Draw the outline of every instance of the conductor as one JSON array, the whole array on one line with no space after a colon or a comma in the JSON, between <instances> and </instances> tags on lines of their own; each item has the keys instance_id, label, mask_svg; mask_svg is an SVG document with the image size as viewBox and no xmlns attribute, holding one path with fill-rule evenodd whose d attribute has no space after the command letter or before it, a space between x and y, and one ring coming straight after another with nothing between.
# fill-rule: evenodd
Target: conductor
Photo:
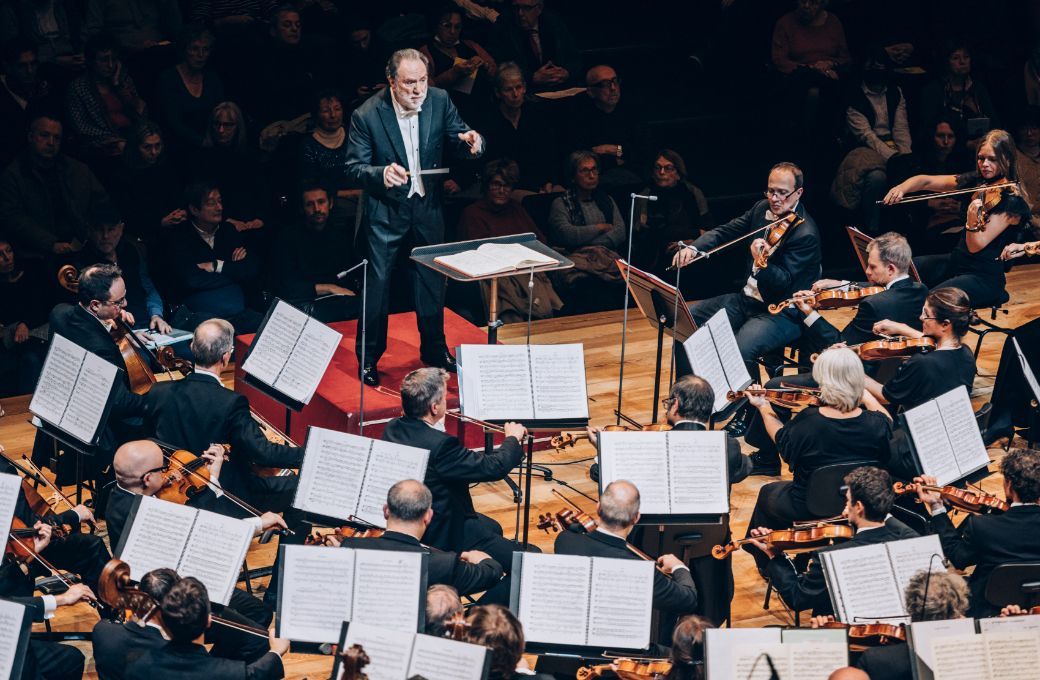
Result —
<instances>
[{"instance_id":1,"label":"conductor","mask_svg":"<svg viewBox=\"0 0 1040 680\"><path fill-rule=\"evenodd\" d=\"M390 279L398 250L406 240L413 246L436 244L443 240L444 224L441 208L442 180L446 178L442 164L443 147L451 145L459 157L481 156L485 140L462 120L445 90L429 86L428 59L415 49L401 49L392 55L386 68L389 87L372 96L352 114L347 142L346 173L365 190L365 231L368 255L368 298L365 317L367 332L362 360L362 336L358 335L356 345L361 379L370 387L380 384L376 365L386 348ZM426 364L455 372L455 360L448 350L443 331L444 288L442 277L426 267L416 267L413 273L416 316L421 341L420 358Z\"/></svg>"}]
</instances>

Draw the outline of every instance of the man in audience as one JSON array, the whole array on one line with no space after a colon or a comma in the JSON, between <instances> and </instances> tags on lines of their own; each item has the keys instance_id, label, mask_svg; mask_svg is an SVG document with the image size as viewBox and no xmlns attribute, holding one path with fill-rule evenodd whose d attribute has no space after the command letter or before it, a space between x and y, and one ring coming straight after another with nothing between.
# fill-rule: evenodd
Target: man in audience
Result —
<instances>
[{"instance_id":1,"label":"man in audience","mask_svg":"<svg viewBox=\"0 0 1040 680\"><path fill-rule=\"evenodd\" d=\"M194 577L186 577L174 584L162 600L161 609L163 625L170 639L168 643L157 649L144 652L138 659L127 666L126 677L136 678L153 677L209 678L244 677L258 680L283 678L284 674L282 658L289 650L289 641L274 637L273 630L270 635L270 650L258 659L250 663L214 657L202 644L206 632L211 626L209 597L205 586Z\"/></svg>"},{"instance_id":2,"label":"man in audience","mask_svg":"<svg viewBox=\"0 0 1040 680\"><path fill-rule=\"evenodd\" d=\"M5 44L0 52L2 67L0 74L0 166L5 168L23 149L26 143L25 132L28 126L28 115L50 96L50 85L39 73L37 51L32 41L24 38L16 38Z\"/></svg>"},{"instance_id":3,"label":"man in audience","mask_svg":"<svg viewBox=\"0 0 1040 680\"><path fill-rule=\"evenodd\" d=\"M8 166L0 177L0 212L4 217L9 234L25 255L73 254L83 246L89 213L93 207L108 200L104 189L87 166L61 153L63 125L54 115L40 113L32 117L29 125L28 144L22 155Z\"/></svg>"},{"instance_id":4,"label":"man in audience","mask_svg":"<svg viewBox=\"0 0 1040 680\"><path fill-rule=\"evenodd\" d=\"M45 359L48 315L53 303L51 274L39 260L17 258L13 247L7 238L0 233L0 396L31 393L34 389Z\"/></svg>"},{"instance_id":5,"label":"man in audience","mask_svg":"<svg viewBox=\"0 0 1040 680\"><path fill-rule=\"evenodd\" d=\"M330 218L332 199L327 188L315 181L302 184L300 192L302 219L297 225L283 229L275 239L273 268L275 279L275 292L282 299L310 307L310 314L325 322L357 318L360 302L354 291L344 285L337 275L356 263L353 242L353 229Z\"/></svg>"},{"instance_id":6,"label":"man in audience","mask_svg":"<svg viewBox=\"0 0 1040 680\"><path fill-rule=\"evenodd\" d=\"M181 305L172 318L174 327L192 331L203 319L214 317L226 318L242 333L256 332L262 317L248 305L259 295L258 277L260 268L260 256L247 247L242 233L224 219L221 193L213 183L201 182L190 185L185 192L189 219L171 229L168 259L172 281L178 290L178 301Z\"/></svg>"},{"instance_id":7,"label":"man in audience","mask_svg":"<svg viewBox=\"0 0 1040 680\"><path fill-rule=\"evenodd\" d=\"M570 114L570 128L566 139L570 149L590 149L599 159L601 170L601 181L606 185L633 185L640 182L640 170L647 162L645 144L643 140L643 126L629 105L621 101L621 83L615 70L607 65L597 65L588 70L585 77L587 96L575 96Z\"/></svg>"},{"instance_id":8,"label":"man in audience","mask_svg":"<svg viewBox=\"0 0 1040 680\"><path fill-rule=\"evenodd\" d=\"M1040 561L1040 449L1015 449L1006 454L1000 464L1005 496L1011 507L1006 513L983 515L969 515L959 526L955 527L939 494L919 486L918 496L931 514L930 525L940 538L944 554L956 569L975 567L969 579L971 590L970 614L975 617L994 616L1000 609L988 603L985 597L986 586L995 567L1008 563ZM936 486L937 480L932 476L925 475L914 479L926 485Z\"/></svg>"},{"instance_id":9,"label":"man in audience","mask_svg":"<svg viewBox=\"0 0 1040 680\"><path fill-rule=\"evenodd\" d=\"M511 11L503 13L495 23L492 31L491 52L499 62L510 61L516 62L530 76L533 89L537 91L562 89L579 76L580 58L570 30L556 13L544 10L544 0L510 0Z\"/></svg>"},{"instance_id":10,"label":"man in audience","mask_svg":"<svg viewBox=\"0 0 1040 680\"><path fill-rule=\"evenodd\" d=\"M854 538L822 550L835 550L917 537L913 530L889 514L895 499L892 477L880 468L865 466L854 470L844 477L847 504L843 514L855 531ZM772 586L790 608L796 611L812 609L815 615L826 615L832 613L832 606L820 559L814 558L805 573L799 573L794 564L785 554L768 543L766 538L772 530L763 526L751 530L752 544L764 552L769 559L765 570Z\"/></svg>"},{"instance_id":11,"label":"man in audience","mask_svg":"<svg viewBox=\"0 0 1040 680\"><path fill-rule=\"evenodd\" d=\"M433 498L430 489L417 480L403 480L393 485L389 490L383 512L386 523L386 532L379 538L344 538L341 544L345 547L365 549L393 550L407 552L426 552L429 556L427 581L430 585L443 584L452 586L459 595L467 595L487 591L502 580L502 567L486 553L479 550L471 550L458 554L424 546L420 541L433 518L432 502ZM503 593L508 600L508 587Z\"/></svg>"}]
</instances>

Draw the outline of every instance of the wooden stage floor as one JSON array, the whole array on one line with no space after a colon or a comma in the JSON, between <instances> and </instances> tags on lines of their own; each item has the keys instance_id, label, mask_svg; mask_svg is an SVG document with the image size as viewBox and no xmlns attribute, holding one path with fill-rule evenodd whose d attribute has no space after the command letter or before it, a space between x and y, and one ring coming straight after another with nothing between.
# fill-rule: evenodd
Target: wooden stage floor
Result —
<instances>
[{"instance_id":1,"label":"wooden stage floor","mask_svg":"<svg viewBox=\"0 0 1040 680\"><path fill-rule=\"evenodd\" d=\"M622 313L618 311L534 322L531 334L532 343L584 343L591 423L612 424L617 395ZM656 333L635 309L630 314L622 406L625 413L641 422L649 422L652 408ZM773 598L770 610L762 610L765 587L748 555L739 550L733 560L736 588L732 611L734 627L753 627L793 623L778 598ZM1009 315L1001 315L995 323L1013 328L1040 315L1040 264L1015 268L1008 276L1008 288L1013 302L1008 305ZM584 440L569 450L536 452L536 463L552 466L554 477L595 498L598 489L587 475L594 449ZM19 457L31 449L33 431L27 416L28 396L2 400L7 416L0 419L0 443L6 447L8 457ZM506 483L480 484L472 490L477 509L499 520L510 537L517 528L517 507ZM743 535L759 489L776 477L752 477L733 487L731 523L734 535ZM985 341L972 396L976 409L988 400L1004 335L992 334ZM532 491L532 520L540 512L555 511L563 507L551 490L562 490L591 513L595 504L553 481L534 479ZM292 653L286 659L287 678L327 678L332 667L330 658ZM52 622L54 630L88 630L98 617L84 605L63 609ZM272 563L274 544L260 546L255 543L249 554L250 566ZM498 337L505 343L524 343L526 336L526 325L516 324L502 328ZM531 527L531 540L544 550L551 551L553 537ZM1000 474L993 474L982 483L988 491L1001 493ZM665 342L662 390L666 392L671 343ZM88 656L88 678L95 678L89 644L76 643ZM825 313L831 320L843 321L851 311ZM1003 449L991 449L993 460L998 461ZM233 379L229 371L224 380L229 383Z\"/></svg>"}]
</instances>

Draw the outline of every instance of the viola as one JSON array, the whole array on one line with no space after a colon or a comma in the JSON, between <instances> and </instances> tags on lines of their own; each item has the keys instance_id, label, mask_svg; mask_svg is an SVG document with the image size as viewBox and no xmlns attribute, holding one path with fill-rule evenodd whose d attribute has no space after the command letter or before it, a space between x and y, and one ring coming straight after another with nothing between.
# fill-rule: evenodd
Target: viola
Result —
<instances>
[{"instance_id":1,"label":"viola","mask_svg":"<svg viewBox=\"0 0 1040 680\"><path fill-rule=\"evenodd\" d=\"M775 315L803 300L812 308L818 310L826 310L857 306L866 298L883 292L887 289L882 286L868 286L866 287L852 287L848 290L824 290L809 296L798 298L793 297L768 306L769 312Z\"/></svg>"},{"instance_id":2,"label":"viola","mask_svg":"<svg viewBox=\"0 0 1040 680\"><path fill-rule=\"evenodd\" d=\"M306 537L305 541L305 545L312 545L329 546L334 544L329 540L334 537L339 539L348 538L378 538L383 536L386 530L375 527L371 527L359 528L351 526L341 526L328 533L323 533L316 531Z\"/></svg>"},{"instance_id":3,"label":"viola","mask_svg":"<svg viewBox=\"0 0 1040 680\"><path fill-rule=\"evenodd\" d=\"M450 639L458 641L465 641L472 626L471 622L467 620L464 611L457 611L444 625L444 637Z\"/></svg>"},{"instance_id":4,"label":"viola","mask_svg":"<svg viewBox=\"0 0 1040 680\"><path fill-rule=\"evenodd\" d=\"M909 338L900 336L892 338L865 342L851 347L864 361L873 361L894 358L908 358L915 354L922 353L936 349L936 343L931 337Z\"/></svg>"},{"instance_id":5,"label":"viola","mask_svg":"<svg viewBox=\"0 0 1040 680\"><path fill-rule=\"evenodd\" d=\"M717 545L712 548L711 555L717 559L724 559L741 546L754 540L760 540L781 551L798 550L809 550L832 545L837 542L851 539L856 534L852 527L838 524L820 522L815 526L783 530L775 530L764 536L756 537L748 537L732 541L725 545Z\"/></svg>"},{"instance_id":6,"label":"viola","mask_svg":"<svg viewBox=\"0 0 1040 680\"><path fill-rule=\"evenodd\" d=\"M750 396L761 396L771 403L785 408L796 409L813 406L817 407L821 405L818 391L810 388L789 387L785 388L766 389L762 388L737 391L728 391L726 396L727 401L734 402Z\"/></svg>"},{"instance_id":7,"label":"viola","mask_svg":"<svg viewBox=\"0 0 1040 680\"><path fill-rule=\"evenodd\" d=\"M769 246L754 256L754 265L760 269L767 268L769 259L783 244L790 232L805 220L794 213L790 213L772 224L766 232L764 239Z\"/></svg>"},{"instance_id":8,"label":"viola","mask_svg":"<svg viewBox=\"0 0 1040 680\"><path fill-rule=\"evenodd\" d=\"M943 500L956 509L975 514L990 512L1006 512L1010 507L1007 502L994 495L979 491L968 490L948 485L944 486L937 486L913 483L894 482L893 489L897 495L914 494L920 489L939 493Z\"/></svg>"},{"instance_id":9,"label":"viola","mask_svg":"<svg viewBox=\"0 0 1040 680\"><path fill-rule=\"evenodd\" d=\"M989 217L990 212L998 206L1005 196L1022 196L1018 183L1006 183L982 188L973 194L971 203L968 209L965 228L967 232L980 233L985 231Z\"/></svg>"},{"instance_id":10,"label":"viola","mask_svg":"<svg viewBox=\"0 0 1040 680\"><path fill-rule=\"evenodd\" d=\"M673 428L668 422L659 422L635 427L631 427L624 425L613 424L600 427L599 431L603 432L630 431L668 431ZM590 438L588 432L563 432L550 438L550 445L559 451L565 448L574 446L577 441Z\"/></svg>"},{"instance_id":11,"label":"viola","mask_svg":"<svg viewBox=\"0 0 1040 680\"><path fill-rule=\"evenodd\" d=\"M183 504L208 488L210 477L210 471L208 467L208 461L204 458L186 450L176 450L171 453L162 453L168 464L168 469L163 474L163 484L155 496L163 500L179 504ZM227 445L223 445L226 452L231 448Z\"/></svg>"},{"instance_id":12,"label":"viola","mask_svg":"<svg viewBox=\"0 0 1040 680\"><path fill-rule=\"evenodd\" d=\"M579 669L575 676L577 680L589 680L593 678L600 678L604 673L611 671L624 680L664 680L668 677L673 665L672 661L665 659L647 659L617 658L611 663L592 666Z\"/></svg>"},{"instance_id":13,"label":"viola","mask_svg":"<svg viewBox=\"0 0 1040 680\"><path fill-rule=\"evenodd\" d=\"M847 630L850 645L859 648L882 646L898 642L906 642L906 630L904 624L891 624L879 622L852 625L840 622L831 621L822 625L821 628L828 629L843 629Z\"/></svg>"},{"instance_id":14,"label":"viola","mask_svg":"<svg viewBox=\"0 0 1040 680\"><path fill-rule=\"evenodd\" d=\"M341 673L339 677L342 680L367 680L368 676L362 672L364 667L370 663L370 659L361 645L355 644L349 648L341 652L338 651L334 654L339 658L341 666Z\"/></svg>"}]
</instances>

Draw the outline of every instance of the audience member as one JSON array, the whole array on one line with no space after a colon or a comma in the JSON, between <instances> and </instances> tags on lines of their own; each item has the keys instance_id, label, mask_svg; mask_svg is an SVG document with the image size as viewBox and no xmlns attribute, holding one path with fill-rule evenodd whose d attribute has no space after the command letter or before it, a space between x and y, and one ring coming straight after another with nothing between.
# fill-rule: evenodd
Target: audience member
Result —
<instances>
[{"instance_id":1,"label":"audience member","mask_svg":"<svg viewBox=\"0 0 1040 680\"><path fill-rule=\"evenodd\" d=\"M499 62L510 61L516 62L530 77L531 86L536 92L564 88L579 76L580 55L573 41L572 33L558 14L544 8L544 0L510 0L510 11L503 13L495 23L492 32L491 52Z\"/></svg>"},{"instance_id":2,"label":"audience member","mask_svg":"<svg viewBox=\"0 0 1040 680\"><path fill-rule=\"evenodd\" d=\"M949 114L943 114L927 128L928 144L924 154L918 154L922 173L932 175L956 175L971 171L972 162L964 143L964 133L958 118ZM959 196L934 198L924 202L917 210L916 220L921 224L914 235L920 246L915 245L915 250L923 254L931 252L948 252L954 243L944 243L941 237L947 229L963 226L966 208L970 195Z\"/></svg>"},{"instance_id":3,"label":"audience member","mask_svg":"<svg viewBox=\"0 0 1040 680\"><path fill-rule=\"evenodd\" d=\"M714 226L708 203L702 191L689 180L685 161L675 150L663 149L656 154L650 172L652 184L643 188L639 193L643 195L653 195L657 197L656 201L641 200L636 202L635 231L632 258L633 265L659 275L663 275L680 240L693 240Z\"/></svg>"},{"instance_id":4,"label":"audience member","mask_svg":"<svg viewBox=\"0 0 1040 680\"><path fill-rule=\"evenodd\" d=\"M87 40L84 50L87 69L85 73L70 84L66 97L66 102L71 129L84 153L93 157L108 157L121 155L126 143L125 134L134 121L145 114L145 102L138 94L133 80L120 59L115 39L106 34L99 34Z\"/></svg>"},{"instance_id":5,"label":"audience member","mask_svg":"<svg viewBox=\"0 0 1040 680\"><path fill-rule=\"evenodd\" d=\"M996 113L987 85L972 78L972 54L968 44L959 40L949 40L943 46L939 66L942 73L939 78L928 83L921 92L920 111L923 121L934 120L943 113L951 114L960 120L966 131L968 140L975 140L990 130L997 128Z\"/></svg>"},{"instance_id":6,"label":"audience member","mask_svg":"<svg viewBox=\"0 0 1040 680\"><path fill-rule=\"evenodd\" d=\"M0 166L5 167L25 148L25 132L28 126L28 118L34 109L41 106L50 97L50 84L40 76L36 49L32 42L24 38L17 38L4 45L0 57L3 61L0 76Z\"/></svg>"},{"instance_id":7,"label":"audience member","mask_svg":"<svg viewBox=\"0 0 1040 680\"><path fill-rule=\"evenodd\" d=\"M213 317L228 319L241 334L255 332L261 319L260 315L248 306L259 296L258 280L260 256L247 250L243 236L224 217L221 191L213 183L197 182L188 186L184 195L188 219L170 230L165 251L171 280L181 306L175 313L172 320L175 327L191 331L204 320Z\"/></svg>"},{"instance_id":8,"label":"audience member","mask_svg":"<svg viewBox=\"0 0 1040 680\"><path fill-rule=\"evenodd\" d=\"M4 42L18 35L29 40L36 46L38 57L42 63L61 68L65 75L80 71L84 64L81 35L82 15L82 3L63 0L53 0L45 3L34 0L13 0L0 6L0 42Z\"/></svg>"},{"instance_id":9,"label":"audience member","mask_svg":"<svg viewBox=\"0 0 1040 680\"><path fill-rule=\"evenodd\" d=\"M179 3L175 0L150 0L143 2L132 0L87 0L83 31L86 36L93 36L105 31L114 38L120 49L129 52L140 52L168 43L176 37L181 28L181 16Z\"/></svg>"},{"instance_id":10,"label":"audience member","mask_svg":"<svg viewBox=\"0 0 1040 680\"><path fill-rule=\"evenodd\" d=\"M59 119L50 114L41 113L34 116L30 122L27 147L21 156L9 165L0 177L0 211L14 245L25 255L67 254L79 250L84 242L89 210L108 199L101 184L86 165L61 153L63 126Z\"/></svg>"},{"instance_id":11,"label":"audience member","mask_svg":"<svg viewBox=\"0 0 1040 680\"><path fill-rule=\"evenodd\" d=\"M1032 47L1023 67L1024 72L1023 76L1024 84L1025 103L1031 107L1040 106L1040 42L1038 42Z\"/></svg>"},{"instance_id":12,"label":"audience member","mask_svg":"<svg viewBox=\"0 0 1040 680\"><path fill-rule=\"evenodd\" d=\"M450 92L452 99L464 117L472 115L476 102L487 100L490 89L490 79L495 76L497 68L494 58L476 41L469 39L461 39L463 21L461 9L452 3L438 6L429 16L431 38L419 49L429 59L432 84Z\"/></svg>"},{"instance_id":13,"label":"audience member","mask_svg":"<svg viewBox=\"0 0 1040 680\"><path fill-rule=\"evenodd\" d=\"M346 32L347 38L345 42L344 69L341 77L345 94L349 99L347 107L353 109L379 89L386 87L385 67L386 59L375 46L372 28L364 17L354 17Z\"/></svg>"},{"instance_id":14,"label":"audience member","mask_svg":"<svg viewBox=\"0 0 1040 680\"><path fill-rule=\"evenodd\" d=\"M19 260L10 242L0 234L0 396L5 396L30 393L34 389L46 355L47 325L49 312L54 302L50 293L52 289L50 274L39 260Z\"/></svg>"},{"instance_id":15,"label":"audience member","mask_svg":"<svg viewBox=\"0 0 1040 680\"><path fill-rule=\"evenodd\" d=\"M575 96L570 114L570 125L566 139L569 149L589 149L597 155L601 169L601 182L605 185L634 185L640 181L639 170L632 169L645 167L647 152L643 138L643 123L629 105L621 103L621 85L616 71L608 65L599 65L588 69L585 79L588 96Z\"/></svg>"},{"instance_id":16,"label":"audience member","mask_svg":"<svg viewBox=\"0 0 1040 680\"><path fill-rule=\"evenodd\" d=\"M549 213L550 242L572 249L593 245L603 246L617 251L625 241L625 223L613 198L600 188L600 164L594 152L581 150L571 153L568 159L568 178L569 188L566 194L553 201Z\"/></svg>"},{"instance_id":17,"label":"audience member","mask_svg":"<svg viewBox=\"0 0 1040 680\"><path fill-rule=\"evenodd\" d=\"M259 154L250 144L244 115L237 104L225 101L214 107L201 149L196 153L188 175L196 180L209 180L219 185L225 203L227 219L240 231L263 228L269 207L269 193Z\"/></svg>"},{"instance_id":18,"label":"audience member","mask_svg":"<svg viewBox=\"0 0 1040 680\"><path fill-rule=\"evenodd\" d=\"M1031 107L1021 117L1014 130L1014 139L1016 150L1016 162L1020 181L1024 186L1026 193L1031 197L1040 197L1040 107ZM1033 200L1031 207L1031 216L1030 223L1034 228L1040 226L1040 202Z\"/></svg>"},{"instance_id":19,"label":"audience member","mask_svg":"<svg viewBox=\"0 0 1040 680\"><path fill-rule=\"evenodd\" d=\"M196 0L191 4L192 8L190 18L194 21L209 23L216 27L221 27L251 24L260 21L274 9L276 0Z\"/></svg>"},{"instance_id":20,"label":"audience member","mask_svg":"<svg viewBox=\"0 0 1040 680\"><path fill-rule=\"evenodd\" d=\"M159 119L165 129L174 153L183 155L200 148L207 133L209 118L215 106L226 99L221 78L208 64L215 42L214 34L207 27L197 24L187 25L180 35L177 46L180 59L176 64L159 75L156 90Z\"/></svg>"},{"instance_id":21,"label":"audience member","mask_svg":"<svg viewBox=\"0 0 1040 680\"><path fill-rule=\"evenodd\" d=\"M334 192L347 189L349 181L346 175L346 133L344 125L344 112L342 98L337 90L325 89L316 95L312 112L314 131L302 141L299 151L299 170L301 178L318 178L325 186Z\"/></svg>"}]
</instances>

